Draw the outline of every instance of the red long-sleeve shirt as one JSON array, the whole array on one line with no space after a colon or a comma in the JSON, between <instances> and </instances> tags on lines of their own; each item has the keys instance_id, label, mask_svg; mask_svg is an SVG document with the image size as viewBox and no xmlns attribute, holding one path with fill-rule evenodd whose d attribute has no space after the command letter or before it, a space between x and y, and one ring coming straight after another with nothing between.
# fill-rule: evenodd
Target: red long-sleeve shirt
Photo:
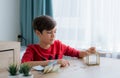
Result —
<instances>
[{"instance_id":1,"label":"red long-sleeve shirt","mask_svg":"<svg viewBox=\"0 0 120 78\"><path fill-rule=\"evenodd\" d=\"M65 45L66 44L62 44L59 40L55 40L54 42L48 49L44 49L39 46L39 44L34 44L28 45L26 51L23 56L22 59L22 64L23 62L34 61L40 61L49 60L58 59L62 59L63 55L75 57L79 57L79 52L81 52L75 49Z\"/></svg>"}]
</instances>

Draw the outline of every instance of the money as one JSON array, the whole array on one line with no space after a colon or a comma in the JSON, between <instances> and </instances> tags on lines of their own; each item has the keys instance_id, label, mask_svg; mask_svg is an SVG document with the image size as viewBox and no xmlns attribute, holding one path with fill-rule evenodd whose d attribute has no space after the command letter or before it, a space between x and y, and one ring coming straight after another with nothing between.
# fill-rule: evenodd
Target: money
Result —
<instances>
[{"instance_id":1,"label":"money","mask_svg":"<svg viewBox=\"0 0 120 78\"><path fill-rule=\"evenodd\" d=\"M57 64L53 66L52 72L54 72L59 70L61 65L59 64Z\"/></svg>"},{"instance_id":2,"label":"money","mask_svg":"<svg viewBox=\"0 0 120 78\"><path fill-rule=\"evenodd\" d=\"M51 65L45 66L43 73L44 73L47 74L45 73L55 72L59 70L61 65L59 64L54 64L56 65Z\"/></svg>"}]
</instances>

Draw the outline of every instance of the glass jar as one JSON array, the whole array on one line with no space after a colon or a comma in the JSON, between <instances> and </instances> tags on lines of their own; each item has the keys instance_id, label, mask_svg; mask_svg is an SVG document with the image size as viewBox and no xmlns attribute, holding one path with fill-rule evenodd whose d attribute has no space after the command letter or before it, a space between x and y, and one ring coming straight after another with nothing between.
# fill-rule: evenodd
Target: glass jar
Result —
<instances>
[{"instance_id":1,"label":"glass jar","mask_svg":"<svg viewBox=\"0 0 120 78\"><path fill-rule=\"evenodd\" d=\"M97 52L93 54L91 54L85 57L85 63L89 66L95 65L99 65L100 63L100 54Z\"/></svg>"}]
</instances>

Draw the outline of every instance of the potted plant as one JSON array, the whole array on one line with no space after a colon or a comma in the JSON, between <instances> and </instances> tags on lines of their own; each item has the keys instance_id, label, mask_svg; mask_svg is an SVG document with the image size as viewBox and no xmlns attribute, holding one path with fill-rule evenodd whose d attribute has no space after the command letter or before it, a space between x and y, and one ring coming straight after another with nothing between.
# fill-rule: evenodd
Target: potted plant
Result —
<instances>
[{"instance_id":1,"label":"potted plant","mask_svg":"<svg viewBox=\"0 0 120 78\"><path fill-rule=\"evenodd\" d=\"M22 74L20 78L33 78L33 76L30 72L31 68L28 64L25 63L20 66L19 74L21 72L23 75Z\"/></svg>"},{"instance_id":2,"label":"potted plant","mask_svg":"<svg viewBox=\"0 0 120 78\"><path fill-rule=\"evenodd\" d=\"M18 78L18 72L17 74L18 70L17 64L10 64L8 68L9 75L8 78Z\"/></svg>"}]
</instances>

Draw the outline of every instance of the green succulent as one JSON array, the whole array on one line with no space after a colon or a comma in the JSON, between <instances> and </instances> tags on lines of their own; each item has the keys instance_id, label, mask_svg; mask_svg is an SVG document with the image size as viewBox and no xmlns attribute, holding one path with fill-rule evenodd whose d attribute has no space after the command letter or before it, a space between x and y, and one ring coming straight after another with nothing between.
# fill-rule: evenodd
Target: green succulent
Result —
<instances>
[{"instance_id":1,"label":"green succulent","mask_svg":"<svg viewBox=\"0 0 120 78\"><path fill-rule=\"evenodd\" d=\"M17 64L10 64L8 68L8 73L9 71L10 75L15 76L13 75L17 75L17 73L18 69Z\"/></svg>"},{"instance_id":2,"label":"green succulent","mask_svg":"<svg viewBox=\"0 0 120 78\"><path fill-rule=\"evenodd\" d=\"M24 76L30 76L29 71L30 73L31 67L27 64L22 64L22 69L21 69Z\"/></svg>"}]
</instances>

